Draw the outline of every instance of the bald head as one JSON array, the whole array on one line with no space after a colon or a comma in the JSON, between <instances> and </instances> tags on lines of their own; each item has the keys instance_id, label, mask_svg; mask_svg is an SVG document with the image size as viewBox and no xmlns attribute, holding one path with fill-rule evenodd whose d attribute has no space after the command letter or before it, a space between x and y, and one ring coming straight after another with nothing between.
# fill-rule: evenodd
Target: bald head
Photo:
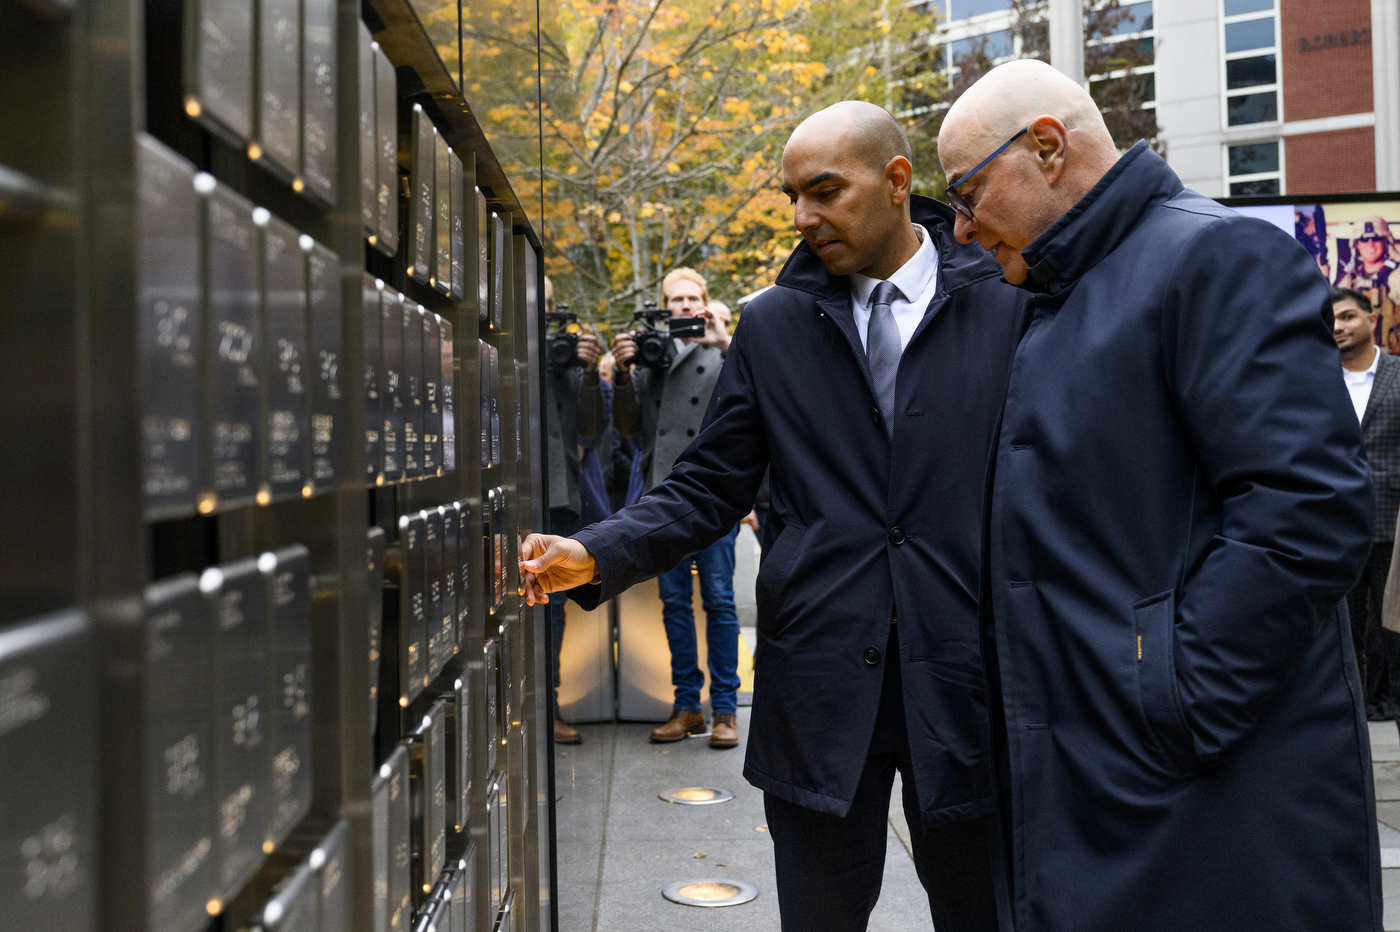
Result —
<instances>
[{"instance_id":1,"label":"bald head","mask_svg":"<svg viewBox=\"0 0 1400 932\"><path fill-rule=\"evenodd\" d=\"M1082 135L1087 144L1117 152L1099 109L1092 98L1081 86L1046 63L1036 60L1017 60L995 67L969 88L952 106L945 117L939 136L940 154L945 144L954 148L971 147L982 153L978 161L1012 135L1042 115L1055 116L1070 132Z\"/></svg>"},{"instance_id":2,"label":"bald head","mask_svg":"<svg viewBox=\"0 0 1400 932\"><path fill-rule=\"evenodd\" d=\"M997 66L969 88L948 111L939 134L939 157L951 188L972 211L959 210L954 231L961 242L978 241L1003 266L1008 282L1021 283L1028 273L1021 252L1088 193L1118 160L1117 148L1094 101L1080 85L1041 61L1021 60ZM977 167L1005 144L1005 150L985 166Z\"/></svg>"},{"instance_id":3,"label":"bald head","mask_svg":"<svg viewBox=\"0 0 1400 932\"><path fill-rule=\"evenodd\" d=\"M892 115L879 106L863 101L852 100L840 102L815 113L800 124L789 139L788 146L812 144L837 147L856 155L869 167L880 171L892 159L898 156L912 162L912 150L903 129Z\"/></svg>"}]
</instances>

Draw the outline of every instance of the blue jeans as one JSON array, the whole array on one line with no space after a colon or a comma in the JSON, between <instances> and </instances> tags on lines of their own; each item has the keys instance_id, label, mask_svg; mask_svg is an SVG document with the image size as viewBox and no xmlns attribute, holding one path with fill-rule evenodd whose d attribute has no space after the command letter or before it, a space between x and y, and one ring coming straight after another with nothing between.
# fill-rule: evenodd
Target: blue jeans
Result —
<instances>
[{"instance_id":1,"label":"blue jeans","mask_svg":"<svg viewBox=\"0 0 1400 932\"><path fill-rule=\"evenodd\" d=\"M698 666L698 655L693 608L692 564L697 568L706 620L711 705L714 714L735 714L736 694L740 683L737 671L739 629L733 591L735 564L735 546L738 530L737 525L730 533L699 553L658 577L659 594L663 604L663 617L670 650L676 709L689 712L701 712L700 693L705 679Z\"/></svg>"}]
</instances>

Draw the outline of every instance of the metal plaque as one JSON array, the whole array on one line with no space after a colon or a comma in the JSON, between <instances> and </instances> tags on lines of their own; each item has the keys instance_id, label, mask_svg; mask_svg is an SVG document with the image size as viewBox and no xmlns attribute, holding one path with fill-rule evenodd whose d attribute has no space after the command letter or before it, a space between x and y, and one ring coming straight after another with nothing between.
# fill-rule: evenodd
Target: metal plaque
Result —
<instances>
[{"instance_id":1,"label":"metal plaque","mask_svg":"<svg viewBox=\"0 0 1400 932\"><path fill-rule=\"evenodd\" d=\"M440 403L441 361L439 316L420 306L420 319L422 327L423 364L421 441L420 445L422 469L424 477L441 475L441 407Z\"/></svg>"},{"instance_id":2,"label":"metal plaque","mask_svg":"<svg viewBox=\"0 0 1400 932\"><path fill-rule=\"evenodd\" d=\"M267 628L261 576L256 559L251 558L204 571L199 582L213 611L216 791L218 834L216 845L219 867L217 899L226 904L234 898L263 862L270 813L269 798L268 715Z\"/></svg>"},{"instance_id":3,"label":"metal plaque","mask_svg":"<svg viewBox=\"0 0 1400 932\"><path fill-rule=\"evenodd\" d=\"M451 273L450 280L450 294L459 301L465 297L465 246L464 187L463 166L461 160L454 150L449 149L450 209L450 227L451 233L450 256Z\"/></svg>"},{"instance_id":4,"label":"metal plaque","mask_svg":"<svg viewBox=\"0 0 1400 932\"><path fill-rule=\"evenodd\" d=\"M505 812L502 802L505 781L504 774L492 773L488 783L486 799L487 848L487 880L490 888L485 892L489 899L491 915L499 912L506 887L505 877L506 863L504 848L508 841L506 837Z\"/></svg>"},{"instance_id":5,"label":"metal plaque","mask_svg":"<svg viewBox=\"0 0 1400 932\"><path fill-rule=\"evenodd\" d=\"M381 353L382 375L379 388L383 423L380 438L383 457L384 482L394 483L404 479L404 462L402 444L405 411L403 327L404 299L398 292L386 287L382 289L381 304Z\"/></svg>"},{"instance_id":6,"label":"metal plaque","mask_svg":"<svg viewBox=\"0 0 1400 932\"><path fill-rule=\"evenodd\" d=\"M381 331L380 290L375 278L364 272L362 292L363 296L364 350L365 354L364 387L366 402L365 441L366 467L365 481L368 486L374 486L383 482L383 458L381 450L381 432L383 425L383 414L381 410L380 381L383 373Z\"/></svg>"},{"instance_id":7,"label":"metal plaque","mask_svg":"<svg viewBox=\"0 0 1400 932\"><path fill-rule=\"evenodd\" d=\"M399 206L397 96L397 78L394 66L375 42L373 48L376 62L375 75L376 129L378 156L377 183L378 237L375 247L382 253L393 256L398 248Z\"/></svg>"},{"instance_id":8,"label":"metal plaque","mask_svg":"<svg viewBox=\"0 0 1400 932\"><path fill-rule=\"evenodd\" d=\"M194 573L149 585L145 592L146 636L145 756L148 908L150 932L184 932L202 926L208 919L206 904L216 897L214 749L213 709L208 686L213 677L211 614Z\"/></svg>"},{"instance_id":9,"label":"metal plaque","mask_svg":"<svg viewBox=\"0 0 1400 932\"><path fill-rule=\"evenodd\" d=\"M357 25L358 49L359 148L361 188L360 195L361 219L364 234L371 245L377 245L378 221L377 197L378 193L377 175L379 160L377 156L375 78L375 47L370 31L362 20Z\"/></svg>"},{"instance_id":10,"label":"metal plaque","mask_svg":"<svg viewBox=\"0 0 1400 932\"><path fill-rule=\"evenodd\" d=\"M143 486L146 519L153 520L194 514L200 485L199 355L200 351L200 202L194 188L195 168L146 134L139 135L137 154L140 190L138 214L138 291L141 353Z\"/></svg>"},{"instance_id":11,"label":"metal plaque","mask_svg":"<svg viewBox=\"0 0 1400 932\"><path fill-rule=\"evenodd\" d=\"M473 742L476 732L471 717L476 712L471 700L472 672L469 666L454 683L452 701L448 708L447 732L449 749L447 772L450 816L457 832L466 832L469 827L474 754Z\"/></svg>"},{"instance_id":12,"label":"metal plaque","mask_svg":"<svg viewBox=\"0 0 1400 932\"><path fill-rule=\"evenodd\" d=\"M347 822L340 821L326 836L308 858L308 862L316 873L320 903L319 932L340 932L351 929L353 924L352 915L350 830Z\"/></svg>"},{"instance_id":13,"label":"metal plaque","mask_svg":"<svg viewBox=\"0 0 1400 932\"><path fill-rule=\"evenodd\" d=\"M206 434L205 492L200 495L199 512L253 503L260 486L260 440L261 436L259 366L261 344L259 332L258 239L252 218L252 204L206 175L205 193L206 252L204 266L206 274L204 326L206 389L203 423Z\"/></svg>"},{"instance_id":14,"label":"metal plaque","mask_svg":"<svg viewBox=\"0 0 1400 932\"><path fill-rule=\"evenodd\" d=\"M395 575L394 560L385 557L390 579L397 575L400 607L398 629L400 704L405 705L420 693L429 680L427 646L428 625L425 592L425 525L421 514L402 515L399 520L398 571Z\"/></svg>"},{"instance_id":15,"label":"metal plaque","mask_svg":"<svg viewBox=\"0 0 1400 932\"><path fill-rule=\"evenodd\" d=\"M469 841L465 853L459 861L450 887L453 901L453 919L452 932L473 932L475 925L475 902L474 891L476 867L476 844Z\"/></svg>"},{"instance_id":16,"label":"metal plaque","mask_svg":"<svg viewBox=\"0 0 1400 932\"><path fill-rule=\"evenodd\" d=\"M511 258L507 249L508 239L505 223L499 213L491 212L491 230L490 281L491 285L490 308L490 327L495 333L504 330L505 314L504 294L507 268L511 263Z\"/></svg>"},{"instance_id":17,"label":"metal plaque","mask_svg":"<svg viewBox=\"0 0 1400 932\"><path fill-rule=\"evenodd\" d=\"M434 246L433 236L435 151L437 132L430 119L419 104L414 104L412 110L412 146L410 164L410 201L408 257L407 274L416 281L427 284L431 278Z\"/></svg>"},{"instance_id":18,"label":"metal plaque","mask_svg":"<svg viewBox=\"0 0 1400 932\"><path fill-rule=\"evenodd\" d=\"M449 658L455 656L461 636L457 628L457 580L459 560L459 509L454 505L437 508L443 524L442 539L442 607L443 625L447 640L446 653Z\"/></svg>"},{"instance_id":19,"label":"metal plaque","mask_svg":"<svg viewBox=\"0 0 1400 932\"><path fill-rule=\"evenodd\" d=\"M421 436L424 406L423 401L424 384L422 308L406 296L403 301L401 322L403 347L403 361L402 396L404 408L402 446L404 477L408 479L421 478L423 474L421 454Z\"/></svg>"},{"instance_id":20,"label":"metal plaque","mask_svg":"<svg viewBox=\"0 0 1400 932\"><path fill-rule=\"evenodd\" d=\"M477 269L477 304L479 320L483 322L490 322L490 285L489 264L490 216L486 199L480 188L475 186L474 191L476 226L475 235Z\"/></svg>"},{"instance_id":21,"label":"metal plaque","mask_svg":"<svg viewBox=\"0 0 1400 932\"><path fill-rule=\"evenodd\" d=\"M456 630L459 646L465 645L469 628L470 614L470 573L472 561L478 558L480 547L480 525L468 502L458 502L449 507L457 510L458 536L457 590L457 619Z\"/></svg>"},{"instance_id":22,"label":"metal plaque","mask_svg":"<svg viewBox=\"0 0 1400 932\"><path fill-rule=\"evenodd\" d=\"M267 496L259 495L259 501L300 497L306 481L308 446L307 383L307 317L305 267L297 231L262 208L254 209L254 221L261 229L263 264L262 343L265 348L262 375L266 400L263 484Z\"/></svg>"},{"instance_id":23,"label":"metal plaque","mask_svg":"<svg viewBox=\"0 0 1400 932\"><path fill-rule=\"evenodd\" d=\"M501 400L500 357L498 348L488 344L488 355L489 369L488 386L490 393L490 435L491 439L490 462L492 466L502 465Z\"/></svg>"},{"instance_id":24,"label":"metal plaque","mask_svg":"<svg viewBox=\"0 0 1400 932\"><path fill-rule=\"evenodd\" d=\"M452 289L452 211L451 152L445 140L439 132L434 138L434 185L433 200L434 224L432 273L429 282L440 294L449 295Z\"/></svg>"},{"instance_id":25,"label":"metal plaque","mask_svg":"<svg viewBox=\"0 0 1400 932\"><path fill-rule=\"evenodd\" d=\"M241 146L251 138L253 127L254 4L231 0L190 0L185 14L184 107L187 114L207 127Z\"/></svg>"},{"instance_id":26,"label":"metal plaque","mask_svg":"<svg viewBox=\"0 0 1400 932\"><path fill-rule=\"evenodd\" d=\"M377 727L378 711L378 694L383 632L383 598L386 538L384 531L378 527L370 527L367 536L367 569L368 579L366 597L369 638L369 669L370 733L373 734Z\"/></svg>"},{"instance_id":27,"label":"metal plaque","mask_svg":"<svg viewBox=\"0 0 1400 932\"><path fill-rule=\"evenodd\" d=\"M337 66L336 13L334 0L302 0L303 26L302 74L303 100L303 132L301 176L305 185L305 193L328 207L335 206L337 165L336 130L336 88Z\"/></svg>"},{"instance_id":28,"label":"metal plaque","mask_svg":"<svg viewBox=\"0 0 1400 932\"><path fill-rule=\"evenodd\" d=\"M485 769L488 774L496 769L500 741L499 720L500 699L498 691L498 641L494 637L486 640L483 646L483 681L485 689L485 706L484 710L485 737L484 746L486 753Z\"/></svg>"},{"instance_id":29,"label":"metal plaque","mask_svg":"<svg viewBox=\"0 0 1400 932\"><path fill-rule=\"evenodd\" d=\"M371 785L371 816L370 831L372 887L371 891L372 932L389 932L390 842L389 776L391 771L386 763L375 775Z\"/></svg>"},{"instance_id":30,"label":"metal plaque","mask_svg":"<svg viewBox=\"0 0 1400 932\"><path fill-rule=\"evenodd\" d=\"M343 473L341 462L342 443L337 435L337 426L342 423L342 384L340 367L344 358L342 292L339 256L323 245L304 235L301 241L307 264L310 382L310 467L309 484L313 492L337 486Z\"/></svg>"},{"instance_id":31,"label":"metal plaque","mask_svg":"<svg viewBox=\"0 0 1400 932\"><path fill-rule=\"evenodd\" d=\"M316 875L308 863L302 863L276 888L276 892L261 911L261 928L267 932L318 932L319 920L319 906Z\"/></svg>"},{"instance_id":32,"label":"metal plaque","mask_svg":"<svg viewBox=\"0 0 1400 932\"><path fill-rule=\"evenodd\" d=\"M256 128L253 140L248 144L248 156L287 182L296 179L299 171L301 134L300 115L301 78L300 57L300 13L298 0L258 0L258 20L259 46L257 83L258 97Z\"/></svg>"},{"instance_id":33,"label":"metal plaque","mask_svg":"<svg viewBox=\"0 0 1400 932\"><path fill-rule=\"evenodd\" d=\"M491 422L490 413L491 408L489 383L490 365L490 346L483 340L478 340L478 385L480 440L480 466L487 469L491 464L490 426Z\"/></svg>"},{"instance_id":34,"label":"metal plaque","mask_svg":"<svg viewBox=\"0 0 1400 932\"><path fill-rule=\"evenodd\" d=\"M97 744L98 677L94 662L89 624L83 614L73 610L23 622L0 633L0 788L0 931L29 932L36 930L97 930L97 797L99 785Z\"/></svg>"},{"instance_id":35,"label":"metal plaque","mask_svg":"<svg viewBox=\"0 0 1400 932\"><path fill-rule=\"evenodd\" d=\"M457 440L455 430L455 377L453 331L452 325L446 318L438 317L441 372L439 395L439 404L441 411L441 422L440 439L442 472L453 472L457 467Z\"/></svg>"},{"instance_id":36,"label":"metal plaque","mask_svg":"<svg viewBox=\"0 0 1400 932\"><path fill-rule=\"evenodd\" d=\"M426 901L445 863L447 814L446 807L446 766L445 703L439 699L430 706L421 724L408 740L414 819L413 831L414 901L418 906Z\"/></svg>"},{"instance_id":37,"label":"metal plaque","mask_svg":"<svg viewBox=\"0 0 1400 932\"><path fill-rule=\"evenodd\" d=\"M385 793L387 797L389 840L388 925L390 932L409 932L412 919L412 888L413 884L412 863L411 825L413 812L410 792L409 755L407 748L401 745L394 750L380 771L387 785Z\"/></svg>"},{"instance_id":38,"label":"metal plaque","mask_svg":"<svg viewBox=\"0 0 1400 932\"><path fill-rule=\"evenodd\" d=\"M270 822L267 839L275 849L310 809L312 788L312 692L310 610L310 553L304 545L294 545L261 555L257 564L263 575L269 632L269 694L271 698L268 754L271 764Z\"/></svg>"},{"instance_id":39,"label":"metal plaque","mask_svg":"<svg viewBox=\"0 0 1400 932\"><path fill-rule=\"evenodd\" d=\"M443 618L443 554L442 547L443 527L442 514L435 508L418 512L423 521L424 571L424 600L427 617L428 659L427 680L435 679L452 655L447 651L452 635L450 623L444 631Z\"/></svg>"}]
</instances>

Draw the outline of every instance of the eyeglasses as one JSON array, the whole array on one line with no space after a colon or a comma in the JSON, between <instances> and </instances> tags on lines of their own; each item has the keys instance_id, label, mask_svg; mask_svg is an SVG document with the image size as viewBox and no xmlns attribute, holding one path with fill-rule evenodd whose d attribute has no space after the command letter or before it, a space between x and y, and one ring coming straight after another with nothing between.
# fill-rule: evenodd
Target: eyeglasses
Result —
<instances>
[{"instance_id":1,"label":"eyeglasses","mask_svg":"<svg viewBox=\"0 0 1400 932\"><path fill-rule=\"evenodd\" d=\"M1020 130L967 173L956 182L949 185L946 192L948 203L957 212L964 215L970 220L975 219L972 206L955 190L1001 154L1017 140L1028 131L1029 126Z\"/></svg>"}]
</instances>

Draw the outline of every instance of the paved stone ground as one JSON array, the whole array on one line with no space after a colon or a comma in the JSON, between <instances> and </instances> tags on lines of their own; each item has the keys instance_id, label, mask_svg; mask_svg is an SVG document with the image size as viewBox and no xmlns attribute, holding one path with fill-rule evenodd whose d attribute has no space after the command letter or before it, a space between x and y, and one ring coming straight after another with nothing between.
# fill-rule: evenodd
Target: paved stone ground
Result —
<instances>
[{"instance_id":1,"label":"paved stone ground","mask_svg":"<svg viewBox=\"0 0 1400 932\"><path fill-rule=\"evenodd\" d=\"M646 738L652 724L580 725L585 743L556 750L560 932L604 932L724 930L776 931L779 926L771 841L767 835L761 795L741 775L743 750L714 751L701 736L669 745L651 745ZM891 826L883 890L870 924L872 932L927 932L931 927L927 903L906 849ZM758 899L741 906L710 910L678 905L663 899L661 891L669 882L703 878L742 879L759 889ZM715 786L734 792L733 801L711 806L677 806L657 798L660 791L687 786ZM749 709L739 709L741 738L747 737Z\"/></svg>"}]
</instances>

